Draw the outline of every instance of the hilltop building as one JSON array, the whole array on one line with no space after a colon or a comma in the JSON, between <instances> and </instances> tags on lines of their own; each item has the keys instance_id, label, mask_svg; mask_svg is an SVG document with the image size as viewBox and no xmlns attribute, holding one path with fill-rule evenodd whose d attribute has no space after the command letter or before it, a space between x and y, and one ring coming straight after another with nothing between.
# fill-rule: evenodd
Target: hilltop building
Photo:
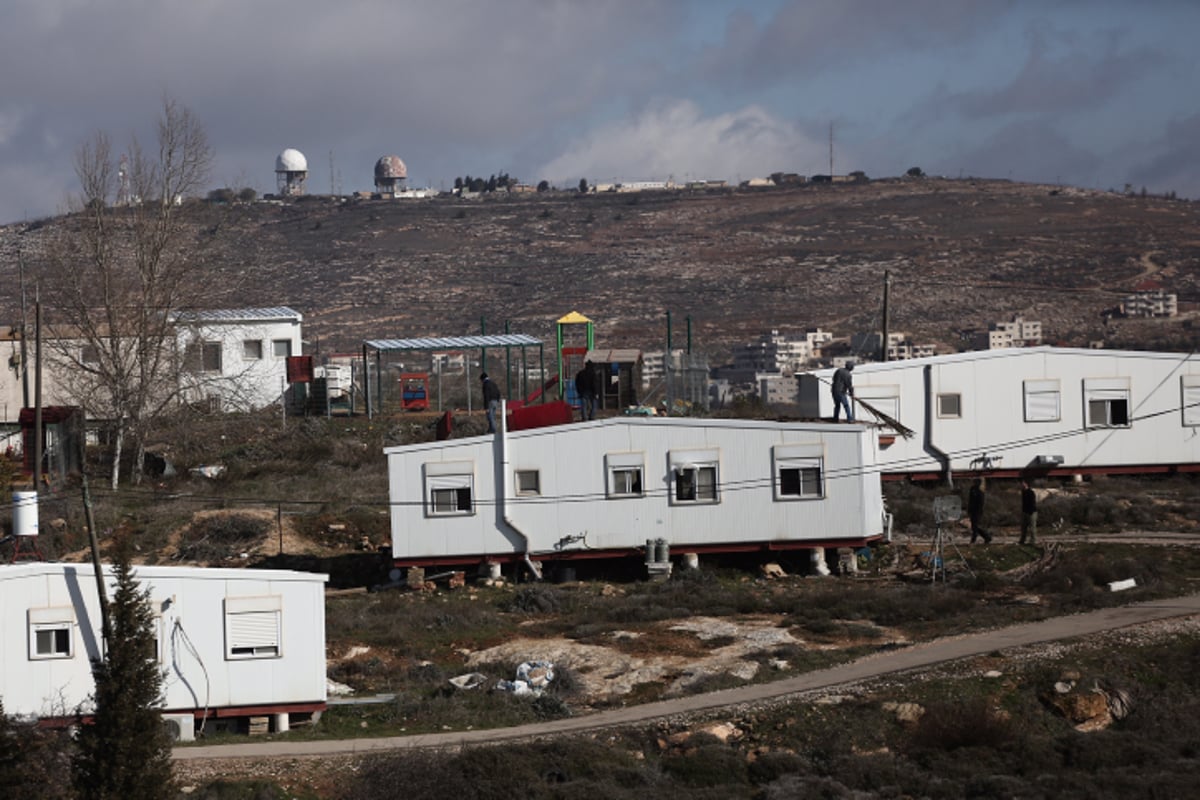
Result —
<instances>
[{"instance_id":1,"label":"hilltop building","mask_svg":"<svg viewBox=\"0 0 1200 800\"><path fill-rule=\"evenodd\" d=\"M1135 291L1122 300L1120 308L1122 314L1128 317L1175 317L1178 313L1178 303L1177 294L1166 292L1162 285L1156 281L1146 280L1135 286Z\"/></svg>"},{"instance_id":2,"label":"hilltop building","mask_svg":"<svg viewBox=\"0 0 1200 800\"><path fill-rule=\"evenodd\" d=\"M1043 339L1042 325L1040 321L1025 320L1022 316L1014 316L1011 321L990 324L988 331L974 333L971 340L973 349L980 350L1002 349L1018 347L1030 347L1040 345Z\"/></svg>"},{"instance_id":3,"label":"hilltop building","mask_svg":"<svg viewBox=\"0 0 1200 800\"><path fill-rule=\"evenodd\" d=\"M888 333L887 356L887 361L896 361L927 357L935 355L936 347L932 344L920 344L911 339L907 333L900 332ZM881 350L880 345L883 336L878 332L854 334L851 339L851 350L869 357L872 361L877 358Z\"/></svg>"},{"instance_id":4,"label":"hilltop building","mask_svg":"<svg viewBox=\"0 0 1200 800\"><path fill-rule=\"evenodd\" d=\"M299 151L288 147L277 156L275 164L275 169L277 180L277 191L280 196L287 197L301 196L305 194L305 187L308 171L306 157Z\"/></svg>"}]
</instances>

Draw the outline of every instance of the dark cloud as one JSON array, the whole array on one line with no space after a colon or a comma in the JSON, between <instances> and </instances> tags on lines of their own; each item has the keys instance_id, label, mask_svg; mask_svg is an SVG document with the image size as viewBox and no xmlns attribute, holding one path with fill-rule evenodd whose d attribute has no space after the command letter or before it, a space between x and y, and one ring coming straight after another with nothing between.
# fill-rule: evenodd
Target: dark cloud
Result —
<instances>
[{"instance_id":1,"label":"dark cloud","mask_svg":"<svg viewBox=\"0 0 1200 800\"><path fill-rule=\"evenodd\" d=\"M1150 148L1159 152L1158 154L1130 170L1126 181L1136 187L1145 186L1157 193L1175 192L1181 196L1200 199L1200 113L1170 121L1163 137Z\"/></svg>"},{"instance_id":2,"label":"dark cloud","mask_svg":"<svg viewBox=\"0 0 1200 800\"><path fill-rule=\"evenodd\" d=\"M1006 0L911 0L901 3L872 0L791 0L760 27L747 11L730 14L722 41L699 51L697 71L710 81L733 88L789 81L801 76L813 77L831 70L896 52L914 51L933 46L955 46L995 24L1015 4Z\"/></svg>"},{"instance_id":3,"label":"dark cloud","mask_svg":"<svg viewBox=\"0 0 1200 800\"><path fill-rule=\"evenodd\" d=\"M1162 65L1163 57L1148 47L1124 48L1118 31L1109 32L1097 41L1081 41L1072 36L1067 39L1072 48L1060 55L1052 55L1046 32L1035 31L1030 34L1032 44L1027 59L1012 80L998 89L957 94L944 99L943 107L973 118L1019 113L1043 113L1060 114L1096 109L1117 97L1123 90Z\"/></svg>"},{"instance_id":4,"label":"dark cloud","mask_svg":"<svg viewBox=\"0 0 1200 800\"><path fill-rule=\"evenodd\" d=\"M1037 182L1058 183L1092 186L1103 161L1097 155L1075 144L1045 121L1019 121L1007 125L977 144L965 144L934 160L927 171L958 178L959 174Z\"/></svg>"}]
</instances>

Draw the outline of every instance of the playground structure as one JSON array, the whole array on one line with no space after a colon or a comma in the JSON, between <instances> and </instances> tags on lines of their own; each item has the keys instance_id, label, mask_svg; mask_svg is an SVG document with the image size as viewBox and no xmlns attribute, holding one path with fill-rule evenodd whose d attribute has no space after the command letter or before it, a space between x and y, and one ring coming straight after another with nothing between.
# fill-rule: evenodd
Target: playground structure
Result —
<instances>
[{"instance_id":1,"label":"playground structure","mask_svg":"<svg viewBox=\"0 0 1200 800\"><path fill-rule=\"evenodd\" d=\"M451 376L441 369L436 370L436 384L432 388L429 383L430 372L408 371L393 358L396 354L424 353L432 356L439 353L479 350L479 358L475 365L488 363L487 350L504 349L503 373L492 375L506 397L525 397L525 401L509 402L544 402L545 383L531 394L529 383L529 349L536 347L538 354L538 375L545 375L543 342L529 335L507 333L496 335L366 340L362 346L363 399L367 417L386 412L389 408L404 410L434 410L432 399L436 388L436 410L442 410L446 404L444 379ZM477 394L479 369L472 371L473 359L466 357L461 360L463 365L461 381L454 381L465 396L466 411L470 412L483 405ZM421 392L419 375L424 375L423 399L418 397ZM389 372L395 374L395 379L388 377Z\"/></svg>"},{"instance_id":2,"label":"playground structure","mask_svg":"<svg viewBox=\"0 0 1200 800\"><path fill-rule=\"evenodd\" d=\"M556 374L547 374L543 342L533 336L512 333L402 339L371 339L362 343L361 362L356 358L355 373L361 377L359 393L366 416L392 412L441 412L459 406L469 413L484 408L478 378L485 371L500 388L510 412L560 401L573 413L579 413L581 404L575 385L575 376L590 362L595 375L598 408L612 412L638 406L641 387L642 353L637 349L597 349L593 321L576 310L556 320ZM524 427L562 423L564 414L558 410L525 415ZM537 362L530 358L536 346Z\"/></svg>"}]
</instances>

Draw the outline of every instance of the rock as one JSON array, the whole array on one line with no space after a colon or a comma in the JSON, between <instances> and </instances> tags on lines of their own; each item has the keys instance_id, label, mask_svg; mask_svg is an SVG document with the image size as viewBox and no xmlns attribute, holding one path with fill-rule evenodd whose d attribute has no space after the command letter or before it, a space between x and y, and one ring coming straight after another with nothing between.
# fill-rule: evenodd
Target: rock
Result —
<instances>
[{"instance_id":1,"label":"rock","mask_svg":"<svg viewBox=\"0 0 1200 800\"><path fill-rule=\"evenodd\" d=\"M1051 696L1048 701L1049 705L1067 719L1079 732L1090 732L1107 728L1114 721L1108 707L1108 698L1102 690L1093 690L1088 692Z\"/></svg>"},{"instance_id":2,"label":"rock","mask_svg":"<svg viewBox=\"0 0 1200 800\"><path fill-rule=\"evenodd\" d=\"M694 732L703 733L712 736L723 743L740 740L745 735L743 731L729 722L713 722L700 727Z\"/></svg>"},{"instance_id":3,"label":"rock","mask_svg":"<svg viewBox=\"0 0 1200 800\"><path fill-rule=\"evenodd\" d=\"M882 705L883 710L892 713L900 724L912 725L918 722L925 713L924 707L916 703L908 702L887 702Z\"/></svg>"},{"instance_id":4,"label":"rock","mask_svg":"<svg viewBox=\"0 0 1200 800\"><path fill-rule=\"evenodd\" d=\"M985 678L993 679L997 679L1003 677L1003 673L998 670L989 670L983 674Z\"/></svg>"},{"instance_id":5,"label":"rock","mask_svg":"<svg viewBox=\"0 0 1200 800\"><path fill-rule=\"evenodd\" d=\"M1054 684L1054 690L1057 694L1064 695L1068 694L1073 690L1076 685L1074 681L1059 681Z\"/></svg>"},{"instance_id":6,"label":"rock","mask_svg":"<svg viewBox=\"0 0 1200 800\"><path fill-rule=\"evenodd\" d=\"M778 563L771 562L761 565L759 569L762 576L768 579L778 579L787 577L787 573L783 569Z\"/></svg>"}]
</instances>

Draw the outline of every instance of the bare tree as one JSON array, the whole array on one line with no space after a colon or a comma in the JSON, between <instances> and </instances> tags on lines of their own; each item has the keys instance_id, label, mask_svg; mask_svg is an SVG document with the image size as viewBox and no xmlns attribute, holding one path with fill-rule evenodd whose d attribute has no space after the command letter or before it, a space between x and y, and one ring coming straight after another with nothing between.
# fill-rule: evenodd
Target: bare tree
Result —
<instances>
[{"instance_id":1,"label":"bare tree","mask_svg":"<svg viewBox=\"0 0 1200 800\"><path fill-rule=\"evenodd\" d=\"M112 454L111 485L118 487L123 450L134 448L134 481L140 480L143 448L154 423L178 396L181 361L174 320L180 311L203 306L220 282L206 278L205 249L217 227L203 225L196 215L216 213L207 203L187 201L202 192L213 157L202 125L190 111L169 98L164 98L156 136L157 149L149 152L133 137L125 155L116 159L108 136L101 131L80 147L75 161L81 192L59 237L50 250L42 285L48 308L47 323L62 386L70 401L83 407L90 418L108 421Z\"/></svg>"}]
</instances>

